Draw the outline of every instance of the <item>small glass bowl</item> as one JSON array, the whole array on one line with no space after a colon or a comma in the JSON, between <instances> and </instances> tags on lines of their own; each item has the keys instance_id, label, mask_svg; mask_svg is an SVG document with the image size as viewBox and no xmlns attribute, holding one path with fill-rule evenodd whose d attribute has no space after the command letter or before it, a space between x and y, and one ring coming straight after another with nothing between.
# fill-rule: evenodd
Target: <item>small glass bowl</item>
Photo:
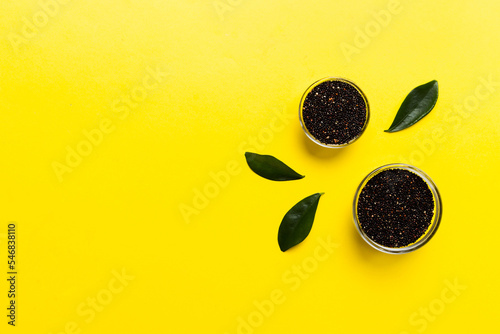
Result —
<instances>
[{"instance_id":1,"label":"small glass bowl","mask_svg":"<svg viewBox=\"0 0 500 334\"><path fill-rule=\"evenodd\" d=\"M394 163L379 167L367 175L363 180L358 187L354 198L353 211L354 222L359 233L364 240L372 247L380 251L391 254L402 254L411 252L425 245L435 234L439 226L442 215L442 201L438 189L432 179L425 173L421 170L413 166L400 163ZM407 170L421 177L426 183L433 194L434 202L434 215L432 221L427 230L416 242L404 247L396 248L386 247L375 242L366 235L362 228L358 219L357 208L359 197L362 190L368 181L377 174L388 169L402 169Z\"/></svg>"},{"instance_id":2,"label":"small glass bowl","mask_svg":"<svg viewBox=\"0 0 500 334\"><path fill-rule=\"evenodd\" d=\"M299 117L301 126L307 137L317 144L324 147L331 148L341 148L347 146L351 144L361 137L365 130L369 121L370 113L368 101L365 94L363 92L355 83L347 79L336 77L326 77L315 82L310 86L307 89L302 96L300 103L299 110ZM309 93L318 85L327 81L338 81L346 83L350 85L356 89L360 94L365 102L366 108L366 119L362 129L358 135L350 141L346 143L337 145L335 144L327 144L320 141L311 134L305 125L303 117L303 105L306 98Z\"/></svg>"}]
</instances>

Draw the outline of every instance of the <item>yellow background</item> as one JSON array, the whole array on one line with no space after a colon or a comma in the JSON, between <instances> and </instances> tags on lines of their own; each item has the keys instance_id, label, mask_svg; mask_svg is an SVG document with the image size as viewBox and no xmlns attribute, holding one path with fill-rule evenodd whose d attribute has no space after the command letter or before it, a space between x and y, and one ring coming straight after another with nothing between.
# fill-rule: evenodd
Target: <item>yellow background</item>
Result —
<instances>
[{"instance_id":1,"label":"yellow background","mask_svg":"<svg viewBox=\"0 0 500 334\"><path fill-rule=\"evenodd\" d=\"M491 1L401 1L384 25L376 21L377 13L391 9L390 1L296 1L230 0L142 1L134 0L62 1L44 16L38 0L2 1L0 5L0 246L2 277L7 273L6 235L8 221L18 222L18 316L16 328L6 325L7 281L1 283L2 333L70 333L74 323L80 333L444 333L492 332L498 329L498 219L500 88L499 2ZM434 179L443 197L444 213L439 230L429 244L415 252L399 256L380 253L370 247L358 236L351 218L352 201L357 185L370 171L386 163L407 161L422 169ZM315 146L301 131L297 113L301 94L311 83L326 76L341 76L355 81L367 95L371 109L370 124L361 139L344 150L330 150ZM283 215L296 201L316 192L323 192L313 228L306 241L283 254L278 248L277 231ZM436 78L441 92L435 109L414 127L398 133L385 133L405 95L413 88ZM247 168L241 149L274 155L307 176L303 180L279 183L261 179ZM86 140L83 130L98 129L103 119L111 122L113 130L59 182L53 164L65 163L68 146L73 149ZM135 277L90 321L77 309L90 298L109 296L109 285L118 270ZM156 88L140 90L149 68L167 73ZM339 246L320 262L314 255L322 240L330 239ZM282 297L267 315L259 316L258 304L281 291ZM148 95L125 113L115 104L143 91ZM233 170L227 185L215 187L211 175L227 170L228 163ZM445 304L442 296L451 281L467 287ZM212 197L194 207L197 192L207 189ZM292 268L305 265L311 272L298 281ZM35 19L40 27L23 37L23 26ZM277 127L270 131L275 115L283 115ZM357 51L347 56L342 50L349 45ZM431 309L430 319L418 315L422 310ZM186 219L180 211L189 207L193 210ZM14 33L26 40L13 44ZM369 29L364 41L357 35Z\"/></svg>"}]
</instances>

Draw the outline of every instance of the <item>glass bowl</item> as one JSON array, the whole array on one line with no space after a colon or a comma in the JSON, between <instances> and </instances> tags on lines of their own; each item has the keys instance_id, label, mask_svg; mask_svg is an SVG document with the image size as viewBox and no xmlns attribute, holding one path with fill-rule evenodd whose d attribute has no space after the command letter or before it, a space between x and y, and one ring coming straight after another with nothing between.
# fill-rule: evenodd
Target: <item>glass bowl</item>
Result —
<instances>
[{"instance_id":1,"label":"glass bowl","mask_svg":"<svg viewBox=\"0 0 500 334\"><path fill-rule=\"evenodd\" d=\"M435 234L439 226L442 215L442 201L438 189L432 179L425 173L421 170L413 166L400 163L395 163L382 166L369 173L363 180L358 187L355 194L353 205L353 217L357 229L362 238L372 247L380 251L391 254L402 254L411 252L425 245ZM412 244L398 248L387 247L379 244L366 235L361 226L358 217L357 210L359 197L362 190L368 181L374 176L381 172L390 169L402 169L407 170L419 176L425 181L432 193L434 201L434 214L431 222L428 228L424 234Z\"/></svg>"},{"instance_id":2,"label":"glass bowl","mask_svg":"<svg viewBox=\"0 0 500 334\"><path fill-rule=\"evenodd\" d=\"M347 79L336 77L326 77L315 82L310 86L307 89L302 96L300 103L299 110L299 117L301 126L303 130L307 137L317 144L324 147L331 148L341 148L347 146L351 144L361 137L365 130L369 121L370 113L368 101L365 95L361 89L353 82ZM322 83L329 81L337 81L346 83L356 89L363 99L366 107L366 119L364 124L360 132L357 136L346 143L340 144L330 144L324 143L319 140L310 133L305 124L303 117L303 106L306 98L309 93L317 86Z\"/></svg>"}]
</instances>

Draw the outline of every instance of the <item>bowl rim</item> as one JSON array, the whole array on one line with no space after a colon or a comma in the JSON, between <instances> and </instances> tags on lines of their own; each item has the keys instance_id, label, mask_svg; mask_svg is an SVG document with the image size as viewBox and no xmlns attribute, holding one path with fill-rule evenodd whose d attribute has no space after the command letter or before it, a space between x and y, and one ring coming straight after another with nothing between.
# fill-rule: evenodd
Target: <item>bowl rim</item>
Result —
<instances>
[{"instance_id":1,"label":"bowl rim","mask_svg":"<svg viewBox=\"0 0 500 334\"><path fill-rule=\"evenodd\" d=\"M346 78L330 76L331 77L325 77L314 82L306 89L301 98L299 106L299 118L301 126L303 130L307 137L315 143L323 147L330 148L342 148L347 146L353 143L360 138L365 131L367 127L370 117L370 109L367 97L358 85L352 81ZM307 96L311 91L315 87L322 83L329 81L338 81L346 83L354 87L362 97L365 103L366 107L366 118L363 127L358 135L347 143L337 145L335 144L327 144L320 141L310 133L304 123L303 116L303 105Z\"/></svg>"},{"instance_id":2,"label":"bowl rim","mask_svg":"<svg viewBox=\"0 0 500 334\"><path fill-rule=\"evenodd\" d=\"M354 223L361 237L372 247L382 252L390 254L405 254L416 250L420 248L430 241L435 234L441 222L443 208L442 201L439 191L436 185L429 175L424 172L420 169L412 165L401 163L391 163L378 167L368 174L360 183L355 193L353 204L353 215ZM357 202L362 189L371 178L377 174L388 169L404 169L414 173L419 176L425 181L432 193L434 198L434 206L435 212L431 224L425 233L415 242L407 246L398 248L393 248L384 246L377 243L367 236L361 227L357 214Z\"/></svg>"}]
</instances>

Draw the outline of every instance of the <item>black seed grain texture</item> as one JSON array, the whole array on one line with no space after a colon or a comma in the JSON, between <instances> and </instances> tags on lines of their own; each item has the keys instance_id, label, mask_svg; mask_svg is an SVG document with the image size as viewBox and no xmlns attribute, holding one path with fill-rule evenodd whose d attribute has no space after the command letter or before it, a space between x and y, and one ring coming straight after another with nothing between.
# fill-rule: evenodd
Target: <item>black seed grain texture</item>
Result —
<instances>
[{"instance_id":1,"label":"black seed grain texture","mask_svg":"<svg viewBox=\"0 0 500 334\"><path fill-rule=\"evenodd\" d=\"M304 100L302 112L304 124L311 135L324 144L335 145L340 145L348 143L358 137L361 133L365 124L367 116L367 107L362 95L355 87L348 83L341 81L332 80L323 82L314 87L308 94Z\"/></svg>"},{"instance_id":2,"label":"black seed grain texture","mask_svg":"<svg viewBox=\"0 0 500 334\"><path fill-rule=\"evenodd\" d=\"M392 248L399 248L407 246L418 240L428 230L434 214L434 201L432 193L428 185L421 177L414 173L403 169L388 169L377 174L368 181L360 193L357 206L358 220L362 229L369 238L380 245Z\"/></svg>"}]
</instances>

